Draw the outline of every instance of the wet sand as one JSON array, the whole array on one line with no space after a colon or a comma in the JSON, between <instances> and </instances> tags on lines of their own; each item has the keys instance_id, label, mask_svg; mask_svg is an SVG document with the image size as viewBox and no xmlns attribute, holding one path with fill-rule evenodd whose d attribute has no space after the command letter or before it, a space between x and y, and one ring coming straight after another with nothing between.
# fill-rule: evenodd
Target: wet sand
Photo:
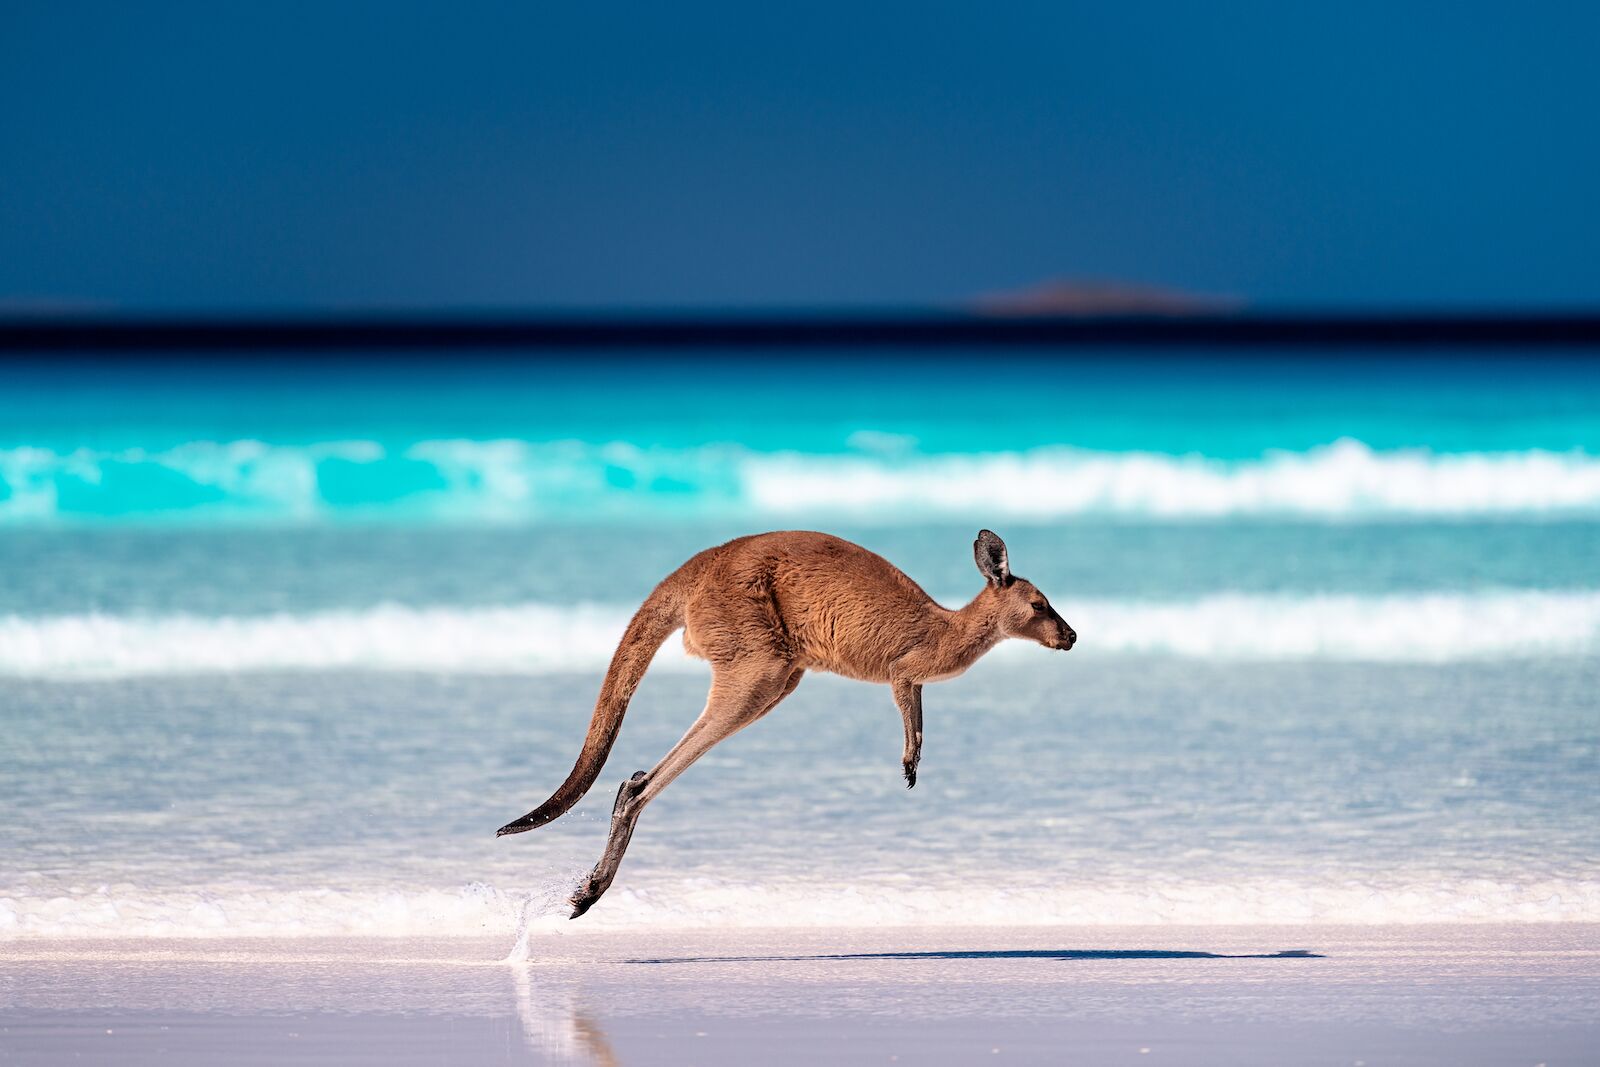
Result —
<instances>
[{"instance_id":1,"label":"wet sand","mask_svg":"<svg viewBox=\"0 0 1600 1067\"><path fill-rule=\"evenodd\" d=\"M847 929L600 932L542 926L530 939L528 960L506 962L507 939L11 942L0 949L0 1063L351 1063L968 1063L1473 1064L1593 1062L1600 1034L1600 927L1569 924L1440 926L1323 927Z\"/></svg>"}]
</instances>

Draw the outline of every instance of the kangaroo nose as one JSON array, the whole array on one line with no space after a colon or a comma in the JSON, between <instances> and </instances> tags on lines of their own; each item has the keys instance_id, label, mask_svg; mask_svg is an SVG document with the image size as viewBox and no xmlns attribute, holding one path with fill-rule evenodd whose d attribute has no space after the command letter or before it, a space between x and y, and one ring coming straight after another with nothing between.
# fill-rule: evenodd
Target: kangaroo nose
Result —
<instances>
[{"instance_id":1,"label":"kangaroo nose","mask_svg":"<svg viewBox=\"0 0 1600 1067\"><path fill-rule=\"evenodd\" d=\"M1064 641L1064 649L1071 649L1075 643L1077 634L1069 627L1065 630Z\"/></svg>"}]
</instances>

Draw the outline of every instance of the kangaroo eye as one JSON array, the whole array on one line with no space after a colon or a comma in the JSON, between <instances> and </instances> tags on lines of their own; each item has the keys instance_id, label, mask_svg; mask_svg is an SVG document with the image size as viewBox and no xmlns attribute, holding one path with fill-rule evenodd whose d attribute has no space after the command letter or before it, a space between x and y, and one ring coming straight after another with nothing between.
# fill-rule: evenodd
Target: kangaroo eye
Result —
<instances>
[{"instance_id":1,"label":"kangaroo eye","mask_svg":"<svg viewBox=\"0 0 1600 1067\"><path fill-rule=\"evenodd\" d=\"M1037 614L1044 614L1047 610L1047 605L1043 603L1036 603L1032 605L1033 611Z\"/></svg>"}]
</instances>

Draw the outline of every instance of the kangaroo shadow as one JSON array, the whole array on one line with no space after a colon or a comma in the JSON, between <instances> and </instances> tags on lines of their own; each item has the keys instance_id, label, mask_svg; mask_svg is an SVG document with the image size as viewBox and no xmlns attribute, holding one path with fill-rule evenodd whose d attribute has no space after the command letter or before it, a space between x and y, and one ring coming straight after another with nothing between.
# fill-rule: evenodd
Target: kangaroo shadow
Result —
<instances>
[{"instance_id":1,"label":"kangaroo shadow","mask_svg":"<svg viewBox=\"0 0 1600 1067\"><path fill-rule=\"evenodd\" d=\"M1153 949L1149 950L1071 950L1030 949L1026 950L965 950L797 955L673 957L631 959L624 962L635 964L662 964L879 960L1005 960L1038 959L1065 961L1074 960L1245 959L1322 959L1324 955L1306 950L1294 950L1256 954L1227 954L1198 951Z\"/></svg>"}]
</instances>

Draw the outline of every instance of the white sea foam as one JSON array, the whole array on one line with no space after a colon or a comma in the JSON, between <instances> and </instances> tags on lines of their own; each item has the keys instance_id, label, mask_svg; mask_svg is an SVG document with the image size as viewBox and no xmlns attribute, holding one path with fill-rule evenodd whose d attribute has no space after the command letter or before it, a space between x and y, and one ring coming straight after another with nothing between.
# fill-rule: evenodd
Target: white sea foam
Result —
<instances>
[{"instance_id":1,"label":"white sea foam","mask_svg":"<svg viewBox=\"0 0 1600 1067\"><path fill-rule=\"evenodd\" d=\"M1304 451L1274 451L1248 459L1050 447L994 453L918 453L908 442L857 433L844 453L759 452L732 445L648 449L625 443L434 440L393 447L363 440L290 445L254 441L194 442L163 450L53 450L27 447L0 450L0 523L161 518L168 521L331 521L355 519L525 522L676 516L793 519L839 516L862 522L902 522L920 517L1002 517L1016 522L1095 514L1171 519L1264 515L1332 520L1340 518L1591 514L1600 511L1600 456L1578 451L1434 452L1423 449L1377 451L1349 438Z\"/></svg>"},{"instance_id":2,"label":"white sea foam","mask_svg":"<svg viewBox=\"0 0 1600 1067\"><path fill-rule=\"evenodd\" d=\"M563 607L532 604L513 607L464 609L381 606L369 610L251 616L211 617L192 615L142 616L81 615L32 618L0 617L0 675L97 678L139 675L248 671L345 669L541 673L604 667L626 624L630 609L590 605Z\"/></svg>"},{"instance_id":3,"label":"white sea foam","mask_svg":"<svg viewBox=\"0 0 1600 1067\"><path fill-rule=\"evenodd\" d=\"M1065 448L1043 448L1024 452L922 456L890 461L874 456L754 456L744 464L747 497L760 510L776 513L844 511L867 514L988 514L1041 518L1085 514L1119 514L1169 518L1275 514L1324 518L1369 515L1460 515L1583 510L1600 507L1600 456L1542 451L1443 454L1420 450L1380 452L1348 439L1304 452L1273 451L1258 459L1235 461L1151 453L1098 453Z\"/></svg>"},{"instance_id":4,"label":"white sea foam","mask_svg":"<svg viewBox=\"0 0 1600 1067\"><path fill-rule=\"evenodd\" d=\"M366 669L541 674L604 669L632 611L631 605L524 605L488 608L415 608L387 605L365 610L232 617L79 615L44 617L0 616L0 676L66 678L284 670ZM1261 596L1226 594L1185 601L1066 600L1057 605L1081 635L1077 655L1146 654L1245 660L1286 659L1416 662L1585 655L1600 651L1600 591L1503 591L1471 594ZM681 668L690 663L671 640L658 658L658 667ZM1021 655L1027 650L1010 642L996 654Z\"/></svg>"},{"instance_id":5,"label":"white sea foam","mask_svg":"<svg viewBox=\"0 0 1600 1067\"><path fill-rule=\"evenodd\" d=\"M1600 921L1600 883L1576 879L1465 878L1420 871L1407 876L1300 881L1246 876L1222 882L1179 880L1130 883L987 881L979 889L971 880L951 878L932 884L819 881L774 878L756 884L707 878L634 877L632 887L617 887L584 921L584 929L1068 925L1228 925L1246 924ZM453 889L182 889L150 891L127 885L75 889L50 895L0 894L0 941L47 938L301 936L505 936L508 944L529 928L571 933L562 892L496 888L480 883Z\"/></svg>"},{"instance_id":6,"label":"white sea foam","mask_svg":"<svg viewBox=\"0 0 1600 1067\"><path fill-rule=\"evenodd\" d=\"M1218 595L1176 603L1092 601L1069 605L1069 617L1084 646L1120 653L1146 653L1227 659L1307 659L1432 662L1588 654L1600 648L1600 591L1508 591L1478 594L1260 596Z\"/></svg>"}]
</instances>

